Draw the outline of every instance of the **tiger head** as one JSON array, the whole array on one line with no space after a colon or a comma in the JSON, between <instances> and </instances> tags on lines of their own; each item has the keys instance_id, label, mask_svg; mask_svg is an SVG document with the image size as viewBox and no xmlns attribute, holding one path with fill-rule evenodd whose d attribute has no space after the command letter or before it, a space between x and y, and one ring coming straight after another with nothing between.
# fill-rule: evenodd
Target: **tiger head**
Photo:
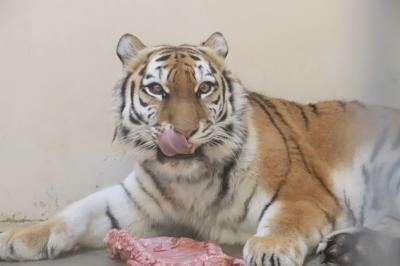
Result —
<instances>
[{"instance_id":1,"label":"tiger head","mask_svg":"<svg viewBox=\"0 0 400 266\"><path fill-rule=\"evenodd\" d=\"M183 45L175 46L167 45L147 47L136 37L130 34L123 35L119 41L117 48L117 54L123 64L124 76L116 87L116 91L118 102L118 112L117 135L120 140L132 146L132 150L136 152L137 160L142 161L155 159L164 163L171 162L175 164L192 163L197 160L210 160L221 159L233 156L241 147L246 131L243 125L245 120L246 93L238 81L231 77L230 72L225 69L225 61L228 51L227 43L221 33L214 33L204 42L200 45Z\"/></svg>"}]
</instances>

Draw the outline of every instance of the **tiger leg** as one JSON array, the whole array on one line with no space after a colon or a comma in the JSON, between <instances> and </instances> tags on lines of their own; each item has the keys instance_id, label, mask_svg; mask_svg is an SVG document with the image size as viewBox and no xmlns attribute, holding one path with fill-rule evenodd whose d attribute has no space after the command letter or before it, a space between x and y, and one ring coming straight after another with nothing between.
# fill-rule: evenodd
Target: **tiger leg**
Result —
<instances>
[{"instance_id":1,"label":"tiger leg","mask_svg":"<svg viewBox=\"0 0 400 266\"><path fill-rule=\"evenodd\" d=\"M128 230L132 233L140 236L155 235L148 217L148 213L144 213L143 208L139 205L140 199L136 193L133 179L128 177L124 182L119 185L113 186L93 194L71 205L54 217L47 221L35 225L20 229L5 232L0 234L0 260L20 261L27 260L51 259L60 255L77 247L85 247L94 248L103 246L103 240L107 232L112 228L123 228Z\"/></svg>"},{"instance_id":2,"label":"tiger leg","mask_svg":"<svg viewBox=\"0 0 400 266\"><path fill-rule=\"evenodd\" d=\"M259 223L256 234L247 241L244 250L244 258L247 264L251 266L255 265L260 266L299 266L303 265L306 255L318 244L324 234L328 233L332 228L331 222L323 211L314 205L316 204L307 200L299 201L294 202L288 201L275 202L264 214Z\"/></svg>"}]
</instances>

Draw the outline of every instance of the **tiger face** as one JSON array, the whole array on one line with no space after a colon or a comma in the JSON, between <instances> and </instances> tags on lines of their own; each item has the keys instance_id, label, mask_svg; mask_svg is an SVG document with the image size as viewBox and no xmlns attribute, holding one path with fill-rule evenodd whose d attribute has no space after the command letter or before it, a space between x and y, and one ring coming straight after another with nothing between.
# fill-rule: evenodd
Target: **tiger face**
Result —
<instances>
[{"instance_id":1,"label":"tiger face","mask_svg":"<svg viewBox=\"0 0 400 266\"><path fill-rule=\"evenodd\" d=\"M199 46L190 45L146 47L138 38L129 34L122 36L117 47L117 53L123 64L125 72L125 76L117 87L119 103L119 115L117 128L118 136L123 142L131 144L137 153L139 160L148 160L155 157L164 161L220 159L233 155L240 146L244 132L238 119L242 119L245 103L245 93L240 86L235 86L235 82L225 68L224 60L228 51L228 46L223 36L219 33L215 33Z\"/></svg>"}]
</instances>

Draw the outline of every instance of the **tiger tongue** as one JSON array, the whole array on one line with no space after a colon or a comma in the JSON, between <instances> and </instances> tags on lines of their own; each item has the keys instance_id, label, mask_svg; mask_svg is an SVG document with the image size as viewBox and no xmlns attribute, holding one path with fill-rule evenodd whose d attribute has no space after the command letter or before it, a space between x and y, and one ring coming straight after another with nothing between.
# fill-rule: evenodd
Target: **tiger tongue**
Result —
<instances>
[{"instance_id":1,"label":"tiger tongue","mask_svg":"<svg viewBox=\"0 0 400 266\"><path fill-rule=\"evenodd\" d=\"M179 154L189 154L193 153L193 145L189 143L188 142L185 136L176 131L172 129L167 129L159 136L158 140L158 144L160 148L164 155L169 156L173 156Z\"/></svg>"}]
</instances>

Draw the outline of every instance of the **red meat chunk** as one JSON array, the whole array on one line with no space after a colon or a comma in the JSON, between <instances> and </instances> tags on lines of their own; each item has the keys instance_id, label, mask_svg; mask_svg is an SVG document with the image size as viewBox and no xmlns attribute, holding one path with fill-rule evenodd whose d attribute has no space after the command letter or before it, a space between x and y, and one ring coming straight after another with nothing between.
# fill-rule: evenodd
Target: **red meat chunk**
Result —
<instances>
[{"instance_id":1,"label":"red meat chunk","mask_svg":"<svg viewBox=\"0 0 400 266\"><path fill-rule=\"evenodd\" d=\"M141 266L145 265L158 266L244 266L245 264L243 260L230 257L224 254L221 248L212 241L200 242L187 238L162 237L142 239L137 239L129 235L126 231L113 229L106 235L105 242L108 250L112 258L126 261L128 266Z\"/></svg>"}]
</instances>

